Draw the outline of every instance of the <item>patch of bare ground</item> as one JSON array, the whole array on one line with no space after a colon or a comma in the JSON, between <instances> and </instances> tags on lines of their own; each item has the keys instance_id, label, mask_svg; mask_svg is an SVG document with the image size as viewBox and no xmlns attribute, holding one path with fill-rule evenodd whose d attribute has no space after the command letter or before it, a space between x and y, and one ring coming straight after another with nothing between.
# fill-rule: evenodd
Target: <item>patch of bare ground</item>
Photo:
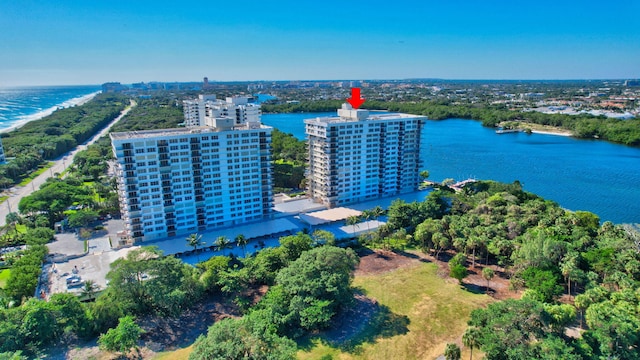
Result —
<instances>
[{"instance_id":1,"label":"patch of bare ground","mask_svg":"<svg viewBox=\"0 0 640 360\"><path fill-rule=\"evenodd\" d=\"M360 252L360 262L355 272L355 276L362 276L379 274L388 272L396 269L414 264L418 258L416 255L407 253L398 253L386 250L368 250Z\"/></svg>"},{"instance_id":2,"label":"patch of bare ground","mask_svg":"<svg viewBox=\"0 0 640 360\"><path fill-rule=\"evenodd\" d=\"M361 294L356 294L352 305L333 320L329 330L325 331L320 334L324 340L335 345L340 345L350 340L362 332L378 309L378 303L374 300L367 297Z\"/></svg>"},{"instance_id":3,"label":"patch of bare ground","mask_svg":"<svg viewBox=\"0 0 640 360\"><path fill-rule=\"evenodd\" d=\"M241 316L240 311L236 305L231 302L225 301L218 295L207 299L186 310L179 317L147 316L139 318L136 322L145 332L141 337L138 351L133 351L126 356L103 351L98 348L96 340L85 343L74 342L66 346L61 346L51 350L46 359L57 360L80 359L112 360L117 359L152 359L159 351L169 351L192 344L200 334L206 334L208 327L221 319ZM268 291L266 285L251 290L241 295L254 305Z\"/></svg>"},{"instance_id":4,"label":"patch of bare ground","mask_svg":"<svg viewBox=\"0 0 640 360\"><path fill-rule=\"evenodd\" d=\"M200 303L185 311L178 317L172 317L150 316L140 318L137 322L145 332L141 337L141 341L144 347L148 348L155 352L170 350L193 343L199 335L206 333L209 326L222 319L232 317L236 317L240 316L240 312L234 304L220 302L220 298L213 298Z\"/></svg>"}]
</instances>

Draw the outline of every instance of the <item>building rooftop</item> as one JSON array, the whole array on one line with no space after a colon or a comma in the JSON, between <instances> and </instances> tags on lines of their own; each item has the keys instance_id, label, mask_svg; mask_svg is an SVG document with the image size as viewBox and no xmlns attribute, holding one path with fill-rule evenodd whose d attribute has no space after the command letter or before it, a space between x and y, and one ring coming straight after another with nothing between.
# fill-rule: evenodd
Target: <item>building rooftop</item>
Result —
<instances>
[{"instance_id":1,"label":"building rooftop","mask_svg":"<svg viewBox=\"0 0 640 360\"><path fill-rule=\"evenodd\" d=\"M371 114L369 110L357 109L353 109L349 104L343 104L342 108L338 110L338 116L334 117L321 117L305 119L305 123L318 123L316 124L325 123L327 124L332 123L344 123L358 121L389 121L401 119L418 118L422 118L426 120L426 116L415 115L402 113L387 113Z\"/></svg>"},{"instance_id":2,"label":"building rooftop","mask_svg":"<svg viewBox=\"0 0 640 360\"><path fill-rule=\"evenodd\" d=\"M268 129L272 127L260 124L258 127L254 128L255 125L242 124L235 126L231 129L222 129L206 126L183 128L136 131L110 133L111 139L116 140L143 138L152 138L166 136L171 136L202 133L212 133L224 131L231 131L263 129Z\"/></svg>"}]
</instances>

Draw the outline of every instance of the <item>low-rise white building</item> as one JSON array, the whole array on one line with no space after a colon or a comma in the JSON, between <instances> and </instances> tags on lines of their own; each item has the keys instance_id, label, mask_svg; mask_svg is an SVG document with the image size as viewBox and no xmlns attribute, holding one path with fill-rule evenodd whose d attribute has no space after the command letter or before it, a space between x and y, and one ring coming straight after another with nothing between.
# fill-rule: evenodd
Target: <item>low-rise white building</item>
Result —
<instances>
[{"instance_id":1,"label":"low-rise white building","mask_svg":"<svg viewBox=\"0 0 640 360\"><path fill-rule=\"evenodd\" d=\"M331 207L409 192L417 190L420 180L420 134L422 123L427 117L405 114L371 114L366 110L353 110L349 104L344 104L337 117L326 117L304 120L309 148L309 167L307 176L308 194L311 199Z\"/></svg>"}]
</instances>

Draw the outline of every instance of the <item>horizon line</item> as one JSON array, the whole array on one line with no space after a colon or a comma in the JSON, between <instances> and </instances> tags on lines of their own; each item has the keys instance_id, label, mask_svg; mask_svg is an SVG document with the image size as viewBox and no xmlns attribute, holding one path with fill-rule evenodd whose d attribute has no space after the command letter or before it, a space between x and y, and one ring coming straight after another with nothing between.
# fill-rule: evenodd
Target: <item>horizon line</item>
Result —
<instances>
[{"instance_id":1,"label":"horizon line","mask_svg":"<svg viewBox=\"0 0 640 360\"><path fill-rule=\"evenodd\" d=\"M567 82L574 81L578 82L601 81L617 81L640 80L640 77L616 78L572 78L562 79L558 78L522 79L495 79L487 78L483 79L465 78L423 78L418 77L414 78L375 78L329 79L264 79L242 80L208 80L209 83L241 83L264 82L329 82L352 81L368 81L373 82L396 81L426 81L465 82L533 82L537 81L546 82ZM51 86L62 87L91 86L101 86L108 83L119 83L123 85L160 83L171 84L202 84L204 81L165 81L153 80L151 81L126 82L114 81L109 81L97 84L50 84L28 85L0 85L0 89L31 87L47 87Z\"/></svg>"}]
</instances>

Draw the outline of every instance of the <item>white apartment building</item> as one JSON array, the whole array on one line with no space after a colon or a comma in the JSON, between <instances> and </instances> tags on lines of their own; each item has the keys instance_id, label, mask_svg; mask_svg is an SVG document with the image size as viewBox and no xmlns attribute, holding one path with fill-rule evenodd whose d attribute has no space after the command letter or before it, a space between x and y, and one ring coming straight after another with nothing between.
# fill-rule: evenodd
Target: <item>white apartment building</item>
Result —
<instances>
[{"instance_id":1,"label":"white apartment building","mask_svg":"<svg viewBox=\"0 0 640 360\"><path fill-rule=\"evenodd\" d=\"M308 194L313 201L333 207L417 190L420 180L420 132L422 123L427 117L399 113L387 114L371 114L365 110L355 110L345 103L338 111L338 117L327 117L304 120L309 147Z\"/></svg>"},{"instance_id":2,"label":"white apartment building","mask_svg":"<svg viewBox=\"0 0 640 360\"><path fill-rule=\"evenodd\" d=\"M125 225L125 237L132 242L146 241L188 234L207 229L241 224L262 219L270 216L273 203L271 157L271 128L254 122L237 125L234 118L218 118L211 121L211 126L115 133L110 134L114 153L116 158L120 206Z\"/></svg>"},{"instance_id":3,"label":"white apartment building","mask_svg":"<svg viewBox=\"0 0 640 360\"><path fill-rule=\"evenodd\" d=\"M215 95L199 95L198 99L183 101L183 111L185 119L185 125L188 127L194 127L203 126L217 118L228 117L235 119L235 124L238 125L246 123L260 123L261 112L259 104L250 103L248 97L240 96L228 97L224 100L218 100Z\"/></svg>"}]
</instances>

